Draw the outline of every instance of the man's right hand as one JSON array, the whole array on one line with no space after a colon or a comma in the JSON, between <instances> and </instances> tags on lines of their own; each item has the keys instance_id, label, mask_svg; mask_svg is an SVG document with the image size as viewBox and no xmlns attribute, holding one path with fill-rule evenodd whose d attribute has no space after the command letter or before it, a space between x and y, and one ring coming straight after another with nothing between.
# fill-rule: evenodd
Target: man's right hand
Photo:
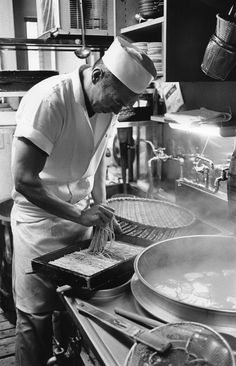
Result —
<instances>
[{"instance_id":1,"label":"man's right hand","mask_svg":"<svg viewBox=\"0 0 236 366\"><path fill-rule=\"evenodd\" d=\"M96 205L95 205L90 208L86 209L81 212L81 215L79 220L79 224L86 226L100 226L102 227L111 222L112 219L114 215L114 210L106 205L98 204Z\"/></svg>"}]
</instances>

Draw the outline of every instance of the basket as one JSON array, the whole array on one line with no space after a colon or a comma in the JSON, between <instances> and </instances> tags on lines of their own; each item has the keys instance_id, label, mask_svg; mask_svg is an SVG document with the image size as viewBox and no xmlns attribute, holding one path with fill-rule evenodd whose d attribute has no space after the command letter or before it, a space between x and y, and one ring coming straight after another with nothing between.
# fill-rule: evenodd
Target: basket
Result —
<instances>
[{"instance_id":1,"label":"basket","mask_svg":"<svg viewBox=\"0 0 236 366\"><path fill-rule=\"evenodd\" d=\"M195 221L194 215L189 211L172 203L153 199L132 197L126 196L128 197L117 197L109 199L107 203L109 206L115 210L115 214L119 221L129 225L132 229L136 228L143 233L142 234L146 232L149 236L154 231L158 229L163 231L174 230L189 226Z\"/></svg>"}]
</instances>

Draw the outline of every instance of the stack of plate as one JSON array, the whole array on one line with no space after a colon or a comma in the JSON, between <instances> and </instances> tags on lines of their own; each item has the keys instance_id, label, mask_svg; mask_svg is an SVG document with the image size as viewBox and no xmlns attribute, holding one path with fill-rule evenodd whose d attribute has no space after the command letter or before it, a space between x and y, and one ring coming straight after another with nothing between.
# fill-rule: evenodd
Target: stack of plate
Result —
<instances>
[{"instance_id":1,"label":"stack of plate","mask_svg":"<svg viewBox=\"0 0 236 366\"><path fill-rule=\"evenodd\" d=\"M147 44L147 54L153 62L155 67L158 74L162 73L163 69L162 64L162 58L163 60L162 53L162 42L150 42L148 43Z\"/></svg>"},{"instance_id":2,"label":"stack of plate","mask_svg":"<svg viewBox=\"0 0 236 366\"><path fill-rule=\"evenodd\" d=\"M163 12L163 2L159 0L139 0L139 7L138 9L141 16L146 19L155 18L159 16L162 16Z\"/></svg>"},{"instance_id":3,"label":"stack of plate","mask_svg":"<svg viewBox=\"0 0 236 366\"><path fill-rule=\"evenodd\" d=\"M132 44L138 48L142 51L146 53L147 54L148 47L147 42L133 42Z\"/></svg>"}]
</instances>

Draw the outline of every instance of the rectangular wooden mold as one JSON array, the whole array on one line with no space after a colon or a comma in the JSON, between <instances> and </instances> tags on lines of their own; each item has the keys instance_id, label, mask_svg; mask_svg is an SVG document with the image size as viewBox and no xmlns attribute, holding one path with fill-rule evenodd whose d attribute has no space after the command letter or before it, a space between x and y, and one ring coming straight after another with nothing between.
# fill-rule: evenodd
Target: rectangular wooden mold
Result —
<instances>
[{"instance_id":1,"label":"rectangular wooden mold","mask_svg":"<svg viewBox=\"0 0 236 366\"><path fill-rule=\"evenodd\" d=\"M32 267L34 271L46 275L51 280L55 282L58 286L69 285L73 288L91 291L114 286L118 283L122 283L122 279L127 279L133 275L134 271L134 260L136 256L130 258L122 261L106 269L101 270L91 275L87 275L80 273L51 264L50 262L76 251L88 248L91 240L86 240L56 251L51 252L45 255L36 258L32 260ZM116 240L128 244L136 246L145 247L151 244L152 242L148 240L121 234L121 235L117 236Z\"/></svg>"}]
</instances>

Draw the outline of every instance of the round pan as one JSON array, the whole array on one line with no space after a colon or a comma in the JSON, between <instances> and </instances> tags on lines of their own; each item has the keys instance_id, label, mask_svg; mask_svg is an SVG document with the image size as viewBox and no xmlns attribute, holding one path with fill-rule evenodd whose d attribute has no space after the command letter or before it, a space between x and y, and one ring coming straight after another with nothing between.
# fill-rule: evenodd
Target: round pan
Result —
<instances>
[{"instance_id":1,"label":"round pan","mask_svg":"<svg viewBox=\"0 0 236 366\"><path fill-rule=\"evenodd\" d=\"M137 256L134 264L135 272L145 289L146 293L149 293L153 301L165 303L167 307L177 308L180 315L183 308L183 316L187 309L192 311L203 312L207 317L210 312L224 316L229 316L236 315L236 238L228 236L199 235L197 236L189 236L170 239L154 244L145 249Z\"/></svg>"}]
</instances>

